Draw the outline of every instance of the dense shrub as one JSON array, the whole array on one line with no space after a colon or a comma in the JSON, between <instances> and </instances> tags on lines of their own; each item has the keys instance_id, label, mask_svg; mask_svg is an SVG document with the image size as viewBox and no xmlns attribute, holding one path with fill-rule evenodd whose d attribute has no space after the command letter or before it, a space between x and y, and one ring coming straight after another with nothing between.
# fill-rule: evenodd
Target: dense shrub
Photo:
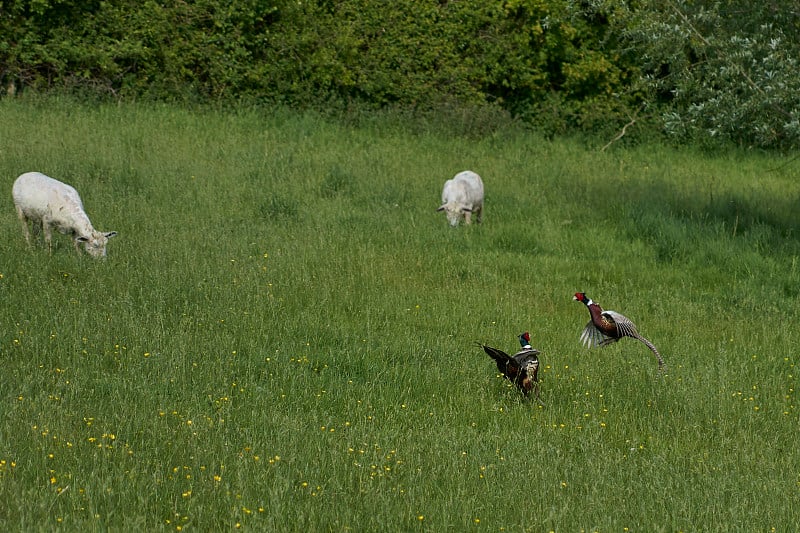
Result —
<instances>
[{"instance_id":1,"label":"dense shrub","mask_svg":"<svg viewBox=\"0 0 800 533\"><path fill-rule=\"evenodd\" d=\"M800 9L781 1L752 2L745 0L678 0L666 1L646 0L634 3L621 19L620 31L627 49L640 66L642 74L639 86L648 94L646 101L660 112L665 132L679 140L714 144L731 142L748 146L790 149L800 145L800 79L797 74L800 51Z\"/></svg>"},{"instance_id":2,"label":"dense shrub","mask_svg":"<svg viewBox=\"0 0 800 533\"><path fill-rule=\"evenodd\" d=\"M796 147L800 138L800 82L794 74L800 54L800 12L785 9L775 0L756 5L742 0L711 1L597 0L396 0L388 3L363 0L190 0L138 1L13 0L0 2L0 83L9 90L64 88L122 97L230 102L239 100L279 102L295 107L376 109L390 107L425 111L437 108L499 108L548 133L583 130L607 135L625 125L655 117L665 132L680 140L715 139L765 147Z\"/></svg>"},{"instance_id":3,"label":"dense shrub","mask_svg":"<svg viewBox=\"0 0 800 533\"><path fill-rule=\"evenodd\" d=\"M159 98L237 99L246 98L277 100L296 105L360 102L377 107L392 105L424 109L446 103L469 106L496 104L518 115L528 112L554 94L576 106L608 98L623 83L622 69L596 45L605 23L582 18L583 13L566 0L508 0L499 3L468 0L457 2L402 0L375 3L364 0L322 0L306 2L279 0L245 0L232 3L210 0L152 2L72 2L68 0L13 1L4 3L0 23L0 77L4 85L19 88L85 87L122 96L132 95Z\"/></svg>"}]
</instances>

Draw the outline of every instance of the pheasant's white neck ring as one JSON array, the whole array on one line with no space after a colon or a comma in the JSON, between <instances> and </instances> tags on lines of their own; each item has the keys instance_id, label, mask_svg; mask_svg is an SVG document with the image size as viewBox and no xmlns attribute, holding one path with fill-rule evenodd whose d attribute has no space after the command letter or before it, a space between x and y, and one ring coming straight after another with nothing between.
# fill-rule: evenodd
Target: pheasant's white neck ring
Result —
<instances>
[{"instance_id":1,"label":"pheasant's white neck ring","mask_svg":"<svg viewBox=\"0 0 800 533\"><path fill-rule=\"evenodd\" d=\"M529 344L527 344L523 346L523 349L528 350L526 349L530 349L533 347Z\"/></svg>"},{"instance_id":2,"label":"pheasant's white neck ring","mask_svg":"<svg viewBox=\"0 0 800 533\"><path fill-rule=\"evenodd\" d=\"M594 304L593 300L590 298L589 297L585 303L588 306Z\"/></svg>"}]
</instances>

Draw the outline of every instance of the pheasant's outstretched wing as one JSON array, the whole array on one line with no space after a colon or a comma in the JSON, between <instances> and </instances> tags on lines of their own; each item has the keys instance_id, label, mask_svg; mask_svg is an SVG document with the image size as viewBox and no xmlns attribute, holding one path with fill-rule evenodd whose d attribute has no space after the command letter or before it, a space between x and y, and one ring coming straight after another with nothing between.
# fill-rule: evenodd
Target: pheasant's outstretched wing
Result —
<instances>
[{"instance_id":1,"label":"pheasant's outstretched wing","mask_svg":"<svg viewBox=\"0 0 800 533\"><path fill-rule=\"evenodd\" d=\"M538 375L539 361L538 357L539 351L532 348L528 348L516 353L512 358L516 363L522 375L523 379L528 378L534 381L538 381Z\"/></svg>"},{"instance_id":2,"label":"pheasant's outstretched wing","mask_svg":"<svg viewBox=\"0 0 800 533\"><path fill-rule=\"evenodd\" d=\"M614 340L602 333L594 324L591 320L590 320L582 331L580 338L581 343L588 348L590 348L604 345Z\"/></svg>"},{"instance_id":3,"label":"pheasant's outstretched wing","mask_svg":"<svg viewBox=\"0 0 800 533\"><path fill-rule=\"evenodd\" d=\"M516 382L518 378L525 379L529 377L536 380L536 374L539 364L538 355L540 351L533 348L524 348L511 356L509 362L507 376Z\"/></svg>"},{"instance_id":4,"label":"pheasant's outstretched wing","mask_svg":"<svg viewBox=\"0 0 800 533\"><path fill-rule=\"evenodd\" d=\"M629 319L625 316L617 312L611 310L607 310L602 313L604 316L615 324L619 338L625 336L636 338L639 336L636 325Z\"/></svg>"},{"instance_id":5,"label":"pheasant's outstretched wing","mask_svg":"<svg viewBox=\"0 0 800 533\"><path fill-rule=\"evenodd\" d=\"M498 369L500 372L513 381L520 371L520 366L516 360L501 350L485 345L481 345L485 352L496 361Z\"/></svg>"},{"instance_id":6,"label":"pheasant's outstretched wing","mask_svg":"<svg viewBox=\"0 0 800 533\"><path fill-rule=\"evenodd\" d=\"M538 357L539 351L532 348L528 348L521 350L512 356L511 359L516 363L519 368L525 369L532 366L538 367Z\"/></svg>"},{"instance_id":7,"label":"pheasant's outstretched wing","mask_svg":"<svg viewBox=\"0 0 800 533\"><path fill-rule=\"evenodd\" d=\"M517 360L519 357L532 356L538 356L541 352L535 348L527 347L522 349L516 353L512 357Z\"/></svg>"}]
</instances>

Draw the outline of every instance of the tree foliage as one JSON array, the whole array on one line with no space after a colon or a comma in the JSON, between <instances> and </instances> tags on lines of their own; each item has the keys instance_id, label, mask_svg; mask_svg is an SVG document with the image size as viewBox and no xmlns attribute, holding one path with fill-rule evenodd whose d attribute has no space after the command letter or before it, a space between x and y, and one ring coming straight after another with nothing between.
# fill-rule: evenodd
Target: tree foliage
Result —
<instances>
[{"instance_id":1,"label":"tree foliage","mask_svg":"<svg viewBox=\"0 0 800 533\"><path fill-rule=\"evenodd\" d=\"M0 82L7 90L64 88L125 97L210 101L254 100L285 103L292 106L358 106L428 109L443 106L495 106L555 133L573 128L596 131L617 131L643 108L642 117L659 118L664 131L682 140L717 139L765 147L796 147L800 138L797 63L800 52L800 11L773 0L755 4L744 0L630 0L626 3L609 0L396 0L388 3L363 0L115 0L0 0Z\"/></svg>"},{"instance_id":2,"label":"tree foliage","mask_svg":"<svg viewBox=\"0 0 800 533\"><path fill-rule=\"evenodd\" d=\"M234 3L215 0L116 1L13 0L0 3L0 80L5 86L43 88L58 87L89 87L119 95L147 95L159 98L266 98L296 104L354 100L376 106L393 105L425 107L450 102L468 105L494 103L516 113L525 112L555 93L579 106L588 99L608 97L620 82L620 67L596 44L599 26L583 19L568 0L506 0L502 2L411 0L372 2L365 0L240 0Z\"/></svg>"},{"instance_id":3,"label":"tree foliage","mask_svg":"<svg viewBox=\"0 0 800 533\"><path fill-rule=\"evenodd\" d=\"M774 0L755 2L744 0L647 0L628 6L623 29L625 43L632 58L637 58L642 75L639 81L647 95L646 102L661 114L665 131L676 138L690 140L734 142L746 146L789 148L800 146L800 79L797 75L800 56L800 5Z\"/></svg>"}]
</instances>

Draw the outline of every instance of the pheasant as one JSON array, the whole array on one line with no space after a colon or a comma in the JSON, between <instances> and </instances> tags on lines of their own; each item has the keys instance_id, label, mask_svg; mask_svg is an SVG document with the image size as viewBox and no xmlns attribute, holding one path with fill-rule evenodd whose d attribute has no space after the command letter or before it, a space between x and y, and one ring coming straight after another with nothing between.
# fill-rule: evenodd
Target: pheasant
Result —
<instances>
[{"instance_id":1,"label":"pheasant","mask_svg":"<svg viewBox=\"0 0 800 533\"><path fill-rule=\"evenodd\" d=\"M539 398L538 372L539 361L537 356L540 352L530 346L530 333L526 332L519 335L519 339L522 349L512 356L498 349L485 345L481 345L485 352L496 361L498 369L502 374L519 388L527 398L531 390L535 389L535 398Z\"/></svg>"},{"instance_id":2,"label":"pheasant","mask_svg":"<svg viewBox=\"0 0 800 533\"><path fill-rule=\"evenodd\" d=\"M573 300L580 301L586 305L590 313L591 319L584 328L580 338L582 343L589 348L596 346L604 346L617 341L624 337L630 337L638 340L645 344L654 354L658 362L659 370L665 370L665 364L656 347L648 340L639 334L635 325L632 321L620 313L610 310L603 310L599 304L587 297L585 293L575 293Z\"/></svg>"}]
</instances>

